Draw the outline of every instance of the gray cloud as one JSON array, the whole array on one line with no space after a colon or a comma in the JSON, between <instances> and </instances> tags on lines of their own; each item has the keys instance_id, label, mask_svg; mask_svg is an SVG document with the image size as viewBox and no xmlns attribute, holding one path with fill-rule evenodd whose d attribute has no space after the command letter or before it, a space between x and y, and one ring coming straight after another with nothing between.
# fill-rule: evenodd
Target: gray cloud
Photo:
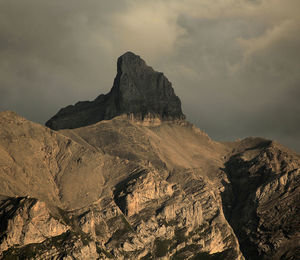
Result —
<instances>
[{"instance_id":1,"label":"gray cloud","mask_svg":"<svg viewBox=\"0 0 300 260\"><path fill-rule=\"evenodd\" d=\"M0 0L0 110L11 109L33 121L43 123L60 108L81 100L94 99L98 94L109 92L116 70L116 58L127 50L135 51L156 69L164 72L173 84L176 92L181 97L184 110L190 120L214 138L226 140L249 136L263 136L276 139L300 152L300 102L300 73L300 37L298 31L300 23L297 12L300 6L299 0L259 0L255 1L243 0L202 1L190 0L151 0L139 1L135 0L111 1L78 0L52 1L31 0L23 1L12 0L8 1Z\"/></svg>"}]
</instances>

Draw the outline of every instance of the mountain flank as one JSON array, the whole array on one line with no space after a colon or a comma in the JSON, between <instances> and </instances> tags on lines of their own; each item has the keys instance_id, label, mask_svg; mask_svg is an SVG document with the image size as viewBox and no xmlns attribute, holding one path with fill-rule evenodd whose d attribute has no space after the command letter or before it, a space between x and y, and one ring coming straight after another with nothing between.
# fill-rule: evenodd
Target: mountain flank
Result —
<instances>
[{"instance_id":1,"label":"mountain flank","mask_svg":"<svg viewBox=\"0 0 300 260\"><path fill-rule=\"evenodd\" d=\"M251 137L233 142L216 142L205 133L187 121L181 109L181 104L170 83L162 73L156 72L137 55L127 52L117 60L117 74L111 91L105 95L101 95L91 102L80 102L62 109L46 123L47 127L31 122L10 111L0 112L0 259L196 259L255 260L259 259L292 260L299 259L300 251L300 155L272 140Z\"/></svg>"}]
</instances>

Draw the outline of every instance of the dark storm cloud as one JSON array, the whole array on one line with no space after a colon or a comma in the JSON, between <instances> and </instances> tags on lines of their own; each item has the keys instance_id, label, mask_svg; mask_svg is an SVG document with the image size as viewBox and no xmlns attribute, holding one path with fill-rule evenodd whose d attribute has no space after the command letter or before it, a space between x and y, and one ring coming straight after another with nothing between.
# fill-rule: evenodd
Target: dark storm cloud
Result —
<instances>
[{"instance_id":1,"label":"dark storm cloud","mask_svg":"<svg viewBox=\"0 0 300 260\"><path fill-rule=\"evenodd\" d=\"M101 93L109 92L116 70L116 58L127 50L131 50L142 56L146 61L156 69L164 72L173 84L176 92L182 99L183 107L188 119L207 132L214 138L226 140L249 136L263 136L275 139L300 151L300 107L299 102L300 90L300 37L298 31L300 20L297 12L300 6L299 0L261 0L257 1L241 0L203 1L189 0L165 0L81 1L77 0L53 1L29 0L25 1L15 0L6 1L0 0L0 110L9 109L14 110L31 120L43 123L60 108L81 100L92 99Z\"/></svg>"},{"instance_id":2,"label":"dark storm cloud","mask_svg":"<svg viewBox=\"0 0 300 260\"><path fill-rule=\"evenodd\" d=\"M1 89L7 89L6 94L0 96L1 109L14 109L28 118L35 121L43 122L57 110L59 106L63 106L70 102L75 102L79 98L85 99L90 98L97 93L108 90L113 80L105 77L101 78L101 74L113 76L113 71L107 70L107 64L113 64L112 54L106 47L110 45L100 40L105 37L107 13L112 13L123 6L113 4L101 6L94 1L85 1L84 5L82 1L55 1L12 1L0 1L0 75ZM100 31L99 35L93 35L96 29Z\"/></svg>"}]
</instances>

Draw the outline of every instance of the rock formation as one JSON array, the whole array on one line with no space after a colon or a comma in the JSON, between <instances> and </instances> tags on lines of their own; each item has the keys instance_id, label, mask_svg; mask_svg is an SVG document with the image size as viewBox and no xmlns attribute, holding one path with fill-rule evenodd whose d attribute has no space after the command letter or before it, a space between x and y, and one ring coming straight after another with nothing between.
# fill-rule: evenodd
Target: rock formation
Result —
<instances>
[{"instance_id":1,"label":"rock formation","mask_svg":"<svg viewBox=\"0 0 300 260\"><path fill-rule=\"evenodd\" d=\"M75 106L69 106L60 110L57 114L46 123L47 126L55 130L70 128L76 128L96 123L102 120L106 120L111 119L119 115L124 114L132 115L140 119L147 117L158 117L165 120L182 119L184 118L181 108L181 104L180 100L175 94L171 84L163 73L157 72L150 67L146 65L145 61L138 56L131 52L127 52L118 58L117 67L117 73L111 91L105 95L102 94L93 101L78 102Z\"/></svg>"},{"instance_id":2,"label":"rock formation","mask_svg":"<svg viewBox=\"0 0 300 260\"><path fill-rule=\"evenodd\" d=\"M292 151L273 141L260 138L247 138L240 141L223 143L214 141L206 134L185 120L181 111L180 102L166 78L149 67L137 56L131 53L126 53L118 59L118 73L110 94L98 97L94 102L82 103L62 110L46 124L52 128L62 130L56 131L29 121L12 112L0 112L0 259L17 259L21 256L25 259L227 259L298 259L300 246L299 218L300 198L300 156Z\"/></svg>"}]
</instances>

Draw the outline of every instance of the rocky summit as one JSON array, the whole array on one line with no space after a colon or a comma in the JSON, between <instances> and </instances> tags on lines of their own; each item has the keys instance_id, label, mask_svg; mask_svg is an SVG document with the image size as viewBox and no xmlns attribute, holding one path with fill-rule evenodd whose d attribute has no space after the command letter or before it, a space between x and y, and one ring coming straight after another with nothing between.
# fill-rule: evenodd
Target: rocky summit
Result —
<instances>
[{"instance_id":1,"label":"rocky summit","mask_svg":"<svg viewBox=\"0 0 300 260\"><path fill-rule=\"evenodd\" d=\"M142 119L147 118L154 118L158 117L164 120L183 119L184 117L182 112L180 99L175 94L172 85L164 75L163 73L157 72L147 65L143 59L131 52L126 52L117 60L117 73L111 90L107 95L102 94L93 101L79 102L73 106L71 105L62 109L45 124L53 130L76 128L92 124L104 120L109 120L119 115L126 114Z\"/></svg>"},{"instance_id":2,"label":"rocky summit","mask_svg":"<svg viewBox=\"0 0 300 260\"><path fill-rule=\"evenodd\" d=\"M272 140L251 137L233 142L216 142L205 133L187 121L182 114L180 102L169 82L162 73L155 72L138 56L129 52L118 58L118 72L112 89L108 95L101 95L92 102L81 102L63 109L47 123L47 127L31 122L11 111L0 112L0 259L196 259L255 260L260 259L291 260L300 259L300 155Z\"/></svg>"}]
</instances>

